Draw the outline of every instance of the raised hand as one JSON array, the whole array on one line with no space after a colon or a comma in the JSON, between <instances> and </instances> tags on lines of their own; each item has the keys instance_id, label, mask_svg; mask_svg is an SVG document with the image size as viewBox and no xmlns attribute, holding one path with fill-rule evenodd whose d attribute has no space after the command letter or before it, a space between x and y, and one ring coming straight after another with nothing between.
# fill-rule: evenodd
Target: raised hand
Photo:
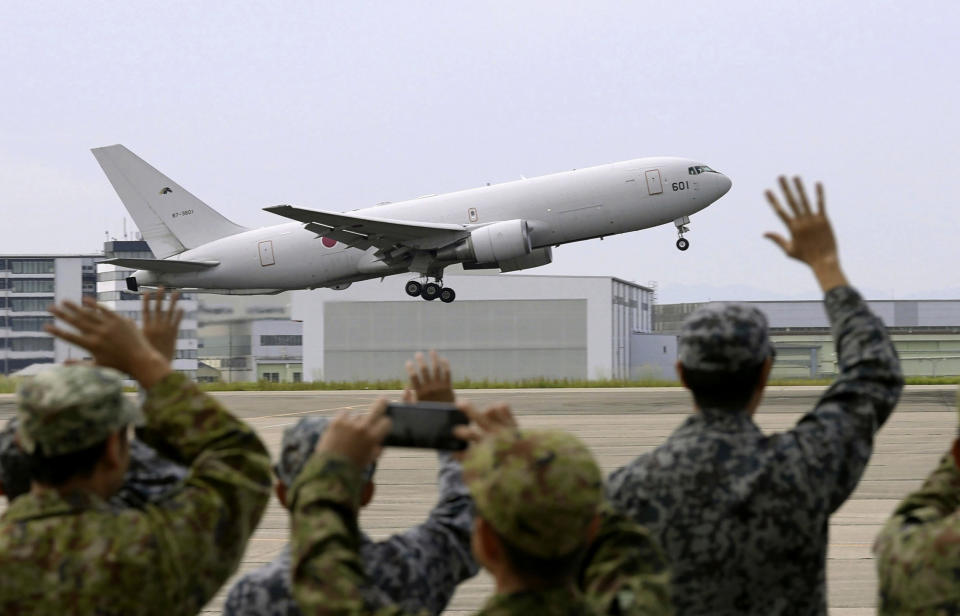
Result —
<instances>
[{"instance_id":1,"label":"raised hand","mask_svg":"<svg viewBox=\"0 0 960 616\"><path fill-rule=\"evenodd\" d=\"M469 425L455 426L453 434L458 438L473 443L493 435L505 429L517 428L518 424L509 406L504 403L489 406L483 411L478 411L470 402L462 401L457 404L458 408L466 414L471 421Z\"/></svg>"},{"instance_id":2,"label":"raised hand","mask_svg":"<svg viewBox=\"0 0 960 616\"><path fill-rule=\"evenodd\" d=\"M832 227L825 211L824 189L821 183L816 184L817 207L815 212L811 207L803 183L799 177L795 177L793 190L786 176L779 176L779 183L790 212L783 207L774 192L769 190L765 193L768 201L790 232L790 240L770 231L764 236L777 244L787 255L809 265L813 270L824 291L847 283L845 276L840 268L837 247Z\"/></svg>"},{"instance_id":3,"label":"raised hand","mask_svg":"<svg viewBox=\"0 0 960 616\"><path fill-rule=\"evenodd\" d=\"M370 413L363 415L354 415L343 412L337 415L323 433L315 451L337 454L348 458L361 469L365 469L378 458L382 449L382 442L391 429L391 420L385 414L387 403L386 399L381 398L372 405Z\"/></svg>"},{"instance_id":4,"label":"raised hand","mask_svg":"<svg viewBox=\"0 0 960 616\"><path fill-rule=\"evenodd\" d=\"M431 367L426 364L422 353L417 353L413 361L407 361L406 366L410 380L410 384L404 394L404 400L409 402L422 401L445 402L455 402L455 395L451 382L451 373L449 363L446 359L440 357L435 350L430 350Z\"/></svg>"},{"instance_id":5,"label":"raised hand","mask_svg":"<svg viewBox=\"0 0 960 616\"><path fill-rule=\"evenodd\" d=\"M47 332L70 343L85 349L92 355L97 365L117 369L130 375L148 389L171 372L170 362L154 348L133 321L97 304L92 298L85 297L81 306L66 300L58 306L52 306L48 309L54 316L75 328L76 333L51 325L44 327Z\"/></svg>"},{"instance_id":6,"label":"raised hand","mask_svg":"<svg viewBox=\"0 0 960 616\"><path fill-rule=\"evenodd\" d=\"M152 346L171 362L174 358L179 327L183 316L183 310L176 307L181 294L177 291L171 293L169 305L165 311L163 307L163 301L165 297L165 290L161 287L154 293L148 292L144 293L142 303L142 320L141 329Z\"/></svg>"}]
</instances>

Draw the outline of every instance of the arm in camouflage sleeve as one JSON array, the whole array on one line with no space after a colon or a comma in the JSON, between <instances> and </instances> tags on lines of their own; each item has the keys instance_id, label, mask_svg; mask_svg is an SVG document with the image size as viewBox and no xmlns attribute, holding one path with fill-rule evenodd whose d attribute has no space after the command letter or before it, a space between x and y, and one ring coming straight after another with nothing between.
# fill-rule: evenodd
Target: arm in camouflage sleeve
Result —
<instances>
[{"instance_id":1,"label":"arm in camouflage sleeve","mask_svg":"<svg viewBox=\"0 0 960 616\"><path fill-rule=\"evenodd\" d=\"M193 605L198 611L237 567L248 540L257 525L269 498L271 483L269 456L264 446L251 428L228 413L214 398L203 392L183 374L171 373L149 390L144 412L147 418L147 427L140 433L144 440L191 467L182 488L157 504L144 508L155 531L161 554L175 583L169 590L171 596L182 596L183 605Z\"/></svg>"},{"instance_id":2,"label":"arm in camouflage sleeve","mask_svg":"<svg viewBox=\"0 0 960 616\"><path fill-rule=\"evenodd\" d=\"M363 549L363 557L371 583L388 595L396 603L409 610L425 609L432 614L439 614L446 607L458 584L476 574L478 567L472 556L470 542L473 519L473 504L467 488L463 481L461 465L447 453L439 453L440 468L438 473L439 499L425 522L382 541L371 544Z\"/></svg>"},{"instance_id":3,"label":"arm in camouflage sleeve","mask_svg":"<svg viewBox=\"0 0 960 616\"><path fill-rule=\"evenodd\" d=\"M666 557L646 528L638 524L606 505L598 534L585 557L580 576L580 586L588 600L594 605L598 613L610 616L671 616L674 612L670 595L670 571Z\"/></svg>"},{"instance_id":4,"label":"arm in camouflage sleeve","mask_svg":"<svg viewBox=\"0 0 960 616\"><path fill-rule=\"evenodd\" d=\"M907 609L923 606L931 609L960 604L960 590L955 583L956 573L960 560L956 555L960 540L960 474L954 456L948 451L920 489L914 492L901 502L878 536L873 549L877 561L881 614L897 614Z\"/></svg>"},{"instance_id":5,"label":"arm in camouflage sleeve","mask_svg":"<svg viewBox=\"0 0 960 616\"><path fill-rule=\"evenodd\" d=\"M871 454L874 434L887 419L899 398L903 385L903 379L898 357L882 321L872 313L857 291L847 286L839 286L828 291L825 296L825 305L832 326L839 366L839 374L836 380L819 400L814 410L803 417L793 431L811 471L811 480L822 489L831 512L841 505L856 486Z\"/></svg>"},{"instance_id":6,"label":"arm in camouflage sleeve","mask_svg":"<svg viewBox=\"0 0 960 616\"><path fill-rule=\"evenodd\" d=\"M361 589L366 579L359 554L359 530L357 524L357 515L364 478L361 470L347 458L327 453L318 453L313 455L292 486L291 528L293 592L299 606L305 614L328 616L343 616L373 614L380 616L396 616L402 613L398 607L384 607L374 612L368 608Z\"/></svg>"}]
</instances>

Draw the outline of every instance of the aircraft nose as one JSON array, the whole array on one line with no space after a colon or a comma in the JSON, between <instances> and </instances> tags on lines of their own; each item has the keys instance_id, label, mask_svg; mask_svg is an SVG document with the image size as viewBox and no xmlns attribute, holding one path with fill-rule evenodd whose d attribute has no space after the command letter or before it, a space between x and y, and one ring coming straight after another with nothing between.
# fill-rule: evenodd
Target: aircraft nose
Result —
<instances>
[{"instance_id":1,"label":"aircraft nose","mask_svg":"<svg viewBox=\"0 0 960 616\"><path fill-rule=\"evenodd\" d=\"M718 199L724 195L729 191L732 186L732 182L728 176L721 174L717 174L717 194L715 198Z\"/></svg>"}]
</instances>

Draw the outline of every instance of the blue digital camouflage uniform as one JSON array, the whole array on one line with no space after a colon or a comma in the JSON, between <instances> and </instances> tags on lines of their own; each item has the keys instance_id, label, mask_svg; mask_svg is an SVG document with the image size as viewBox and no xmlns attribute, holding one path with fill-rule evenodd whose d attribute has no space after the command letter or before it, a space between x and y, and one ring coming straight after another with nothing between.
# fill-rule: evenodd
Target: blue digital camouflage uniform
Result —
<instances>
[{"instance_id":1,"label":"blue digital camouflage uniform","mask_svg":"<svg viewBox=\"0 0 960 616\"><path fill-rule=\"evenodd\" d=\"M878 613L882 615L960 615L960 470L957 465L960 458L960 439L956 439L951 452L947 452L919 490L914 492L901 502L878 536L874 548L879 580L879 602ZM960 411L960 395L958 395L958 411Z\"/></svg>"},{"instance_id":2,"label":"blue digital camouflage uniform","mask_svg":"<svg viewBox=\"0 0 960 616\"><path fill-rule=\"evenodd\" d=\"M601 474L587 449L576 438L558 431L516 431L506 431L470 450L464 464L466 481L479 513L518 548L545 559L570 552L583 543L587 526L603 504ZM344 458L325 453L313 456L293 486L292 533L294 592L305 613L329 615L374 614L384 616L411 613L399 605L384 606L366 591L358 548L360 537L356 527L356 517L363 481L361 470ZM587 596L573 583L561 588L493 595L478 613L489 616L524 615L591 616L597 614L672 614L667 587L668 575L663 556L641 527L613 513L604 517L603 527L578 582L597 595Z\"/></svg>"},{"instance_id":3,"label":"blue digital camouflage uniform","mask_svg":"<svg viewBox=\"0 0 960 616\"><path fill-rule=\"evenodd\" d=\"M839 375L814 407L788 432L764 436L748 413L705 408L687 419L661 446L613 472L608 481L608 494L615 506L652 531L666 552L673 571L673 597L678 614L826 614L825 557L829 517L854 490L871 455L874 434L886 420L899 397L903 381L896 353L883 325L853 288L839 287L826 293L825 304L836 342ZM681 336L679 357L683 365L706 370L723 367L724 361L743 366L759 362L771 350L764 316L754 309L710 306L691 315Z\"/></svg>"},{"instance_id":4,"label":"blue digital camouflage uniform","mask_svg":"<svg viewBox=\"0 0 960 616\"><path fill-rule=\"evenodd\" d=\"M478 569L470 550L470 535L473 519L472 500L463 482L461 465L447 454L440 453L438 479L439 500L425 522L377 543L360 533L360 557L369 585L364 592L375 606L397 605L410 612L422 610L437 615L446 607L458 584L476 574ZM279 556L269 563L241 577L230 590L224 608L224 616L296 616L301 613L293 597L291 575L291 552L288 544ZM275 468L278 478L288 486L292 485L315 448L327 420L320 417L307 417L285 431L279 461Z\"/></svg>"},{"instance_id":5,"label":"blue digital camouflage uniform","mask_svg":"<svg viewBox=\"0 0 960 616\"><path fill-rule=\"evenodd\" d=\"M148 391L143 440L190 468L182 487L158 502L139 507L117 506L87 492L60 493L52 489L25 494L13 501L0 520L0 614L196 614L234 570L266 504L270 491L269 456L251 428L233 417L183 375L172 373ZM41 448L46 455L61 455L131 421L140 411L125 407L118 376L90 366L69 366L41 375L23 387L18 403L20 445L29 452Z\"/></svg>"},{"instance_id":6,"label":"blue digital camouflage uniform","mask_svg":"<svg viewBox=\"0 0 960 616\"><path fill-rule=\"evenodd\" d=\"M119 490L110 500L111 504L121 506L141 507L150 502L157 502L179 488L188 474L186 467L166 459L140 440L135 438L130 441L129 456L130 460L123 484ZM11 500L29 491L31 482L28 456L15 444L14 435L17 428L17 417L12 417L0 433L0 482L3 486L5 495Z\"/></svg>"}]
</instances>

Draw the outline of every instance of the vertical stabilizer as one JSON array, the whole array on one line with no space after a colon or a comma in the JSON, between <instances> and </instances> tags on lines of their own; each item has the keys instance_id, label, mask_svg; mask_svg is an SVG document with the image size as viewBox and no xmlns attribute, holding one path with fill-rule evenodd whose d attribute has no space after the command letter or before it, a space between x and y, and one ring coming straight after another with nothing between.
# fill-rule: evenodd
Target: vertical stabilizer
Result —
<instances>
[{"instance_id":1,"label":"vertical stabilizer","mask_svg":"<svg viewBox=\"0 0 960 616\"><path fill-rule=\"evenodd\" d=\"M246 231L244 227L237 225L224 217L150 165L121 144L91 149L94 155L129 213L133 218L156 258L162 259L220 238Z\"/></svg>"}]
</instances>

